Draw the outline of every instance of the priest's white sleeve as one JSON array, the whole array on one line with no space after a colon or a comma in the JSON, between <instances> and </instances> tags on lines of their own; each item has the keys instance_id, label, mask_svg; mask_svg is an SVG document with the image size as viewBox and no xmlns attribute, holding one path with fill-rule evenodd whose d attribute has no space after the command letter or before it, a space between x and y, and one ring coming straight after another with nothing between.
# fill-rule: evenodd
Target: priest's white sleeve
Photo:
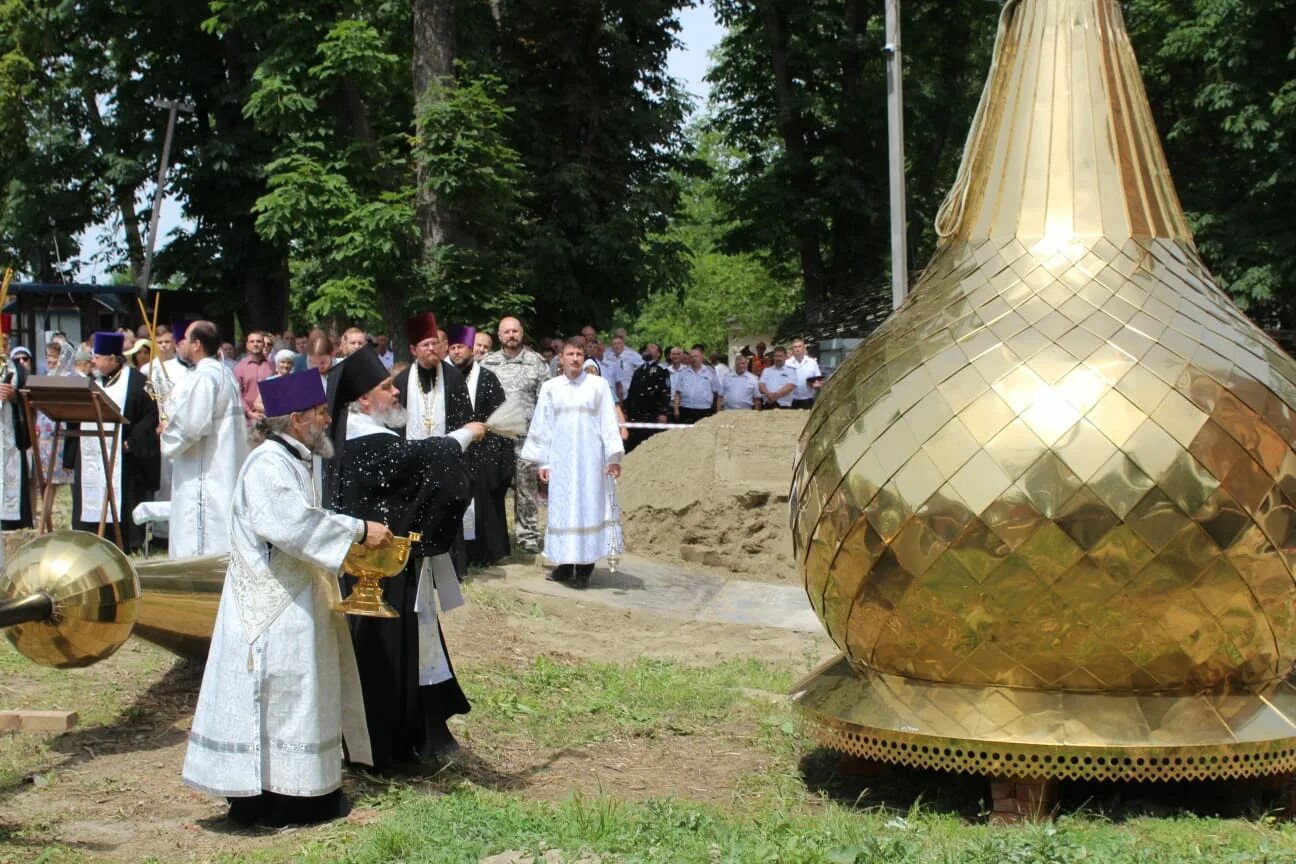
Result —
<instances>
[{"instance_id":1,"label":"priest's white sleeve","mask_svg":"<svg viewBox=\"0 0 1296 864\"><path fill-rule=\"evenodd\" d=\"M522 460L535 463L542 467L550 465L549 453L553 434L552 416L553 418L551 389L542 385L537 405L533 414L524 445L519 455Z\"/></svg>"},{"instance_id":2,"label":"priest's white sleeve","mask_svg":"<svg viewBox=\"0 0 1296 864\"><path fill-rule=\"evenodd\" d=\"M215 413L218 382L206 375L193 373L173 393L170 405L171 413L161 438L161 452L165 458L174 458L200 442L212 429Z\"/></svg>"},{"instance_id":3,"label":"priest's white sleeve","mask_svg":"<svg viewBox=\"0 0 1296 864\"><path fill-rule=\"evenodd\" d=\"M352 543L358 535L363 522L356 518L330 512L309 503L293 478L276 471L257 478L265 481L249 505L250 526L253 533L284 553L335 574L339 572Z\"/></svg>"},{"instance_id":4,"label":"priest's white sleeve","mask_svg":"<svg viewBox=\"0 0 1296 864\"><path fill-rule=\"evenodd\" d=\"M604 460L605 464L619 464L624 453L624 446L621 439L619 422L615 412L615 404L610 397L610 390L605 399L603 393L598 400L598 433L603 445Z\"/></svg>"}]
</instances>

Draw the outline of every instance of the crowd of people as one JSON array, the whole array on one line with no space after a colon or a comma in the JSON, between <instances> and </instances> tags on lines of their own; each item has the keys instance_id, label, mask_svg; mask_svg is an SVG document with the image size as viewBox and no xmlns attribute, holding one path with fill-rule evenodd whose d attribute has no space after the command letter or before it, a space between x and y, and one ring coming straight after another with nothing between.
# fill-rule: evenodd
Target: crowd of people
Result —
<instances>
[{"instance_id":1,"label":"crowd of people","mask_svg":"<svg viewBox=\"0 0 1296 864\"><path fill-rule=\"evenodd\" d=\"M742 348L729 365L702 346L632 349L618 330L605 345L591 326L572 338L529 343L519 318L503 317L494 334L468 326L442 326L427 312L403 322L411 358L397 359L387 338L352 328L339 335L249 332L238 355L211 321L178 321L146 333L99 332L79 347L55 333L40 371L25 348L12 349L0 393L0 504L6 529L31 524L27 428L19 402L29 373L90 377L128 421L106 463L94 423L59 431L46 417L36 420L42 468L52 482L72 485L72 527L113 536L129 552L145 539L140 524L152 524L173 558L226 554L229 565L183 771L189 785L229 799L231 819L243 823L284 824L334 818L348 810L340 789L344 761L386 769L406 763L445 761L457 747L446 720L471 708L455 677L437 615L463 603L459 587L469 565L495 563L517 549L543 554L553 566L547 578L580 590L588 585L595 562L619 543L612 491L625 451L662 428L694 422L717 411L809 407L822 378L800 339L786 351ZM351 584L343 563L357 545L372 549L418 534L405 570L382 585L396 618L343 618L331 610ZM546 528L539 527L541 486L547 486ZM514 527L509 531L505 497L513 495ZM511 428L491 418L515 413Z\"/></svg>"}]
</instances>

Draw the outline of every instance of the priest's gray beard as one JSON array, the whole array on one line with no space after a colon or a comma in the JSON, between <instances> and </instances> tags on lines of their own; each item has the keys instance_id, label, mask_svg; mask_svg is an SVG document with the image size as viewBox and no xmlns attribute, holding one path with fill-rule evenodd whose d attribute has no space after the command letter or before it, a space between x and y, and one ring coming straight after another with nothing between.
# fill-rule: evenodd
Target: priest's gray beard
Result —
<instances>
[{"instance_id":1,"label":"priest's gray beard","mask_svg":"<svg viewBox=\"0 0 1296 864\"><path fill-rule=\"evenodd\" d=\"M290 418L286 416L280 417L266 417L257 421L249 437L249 443L254 447L258 446L271 434L283 435L288 433L290 425ZM315 429L301 442L312 454L324 460L332 459L335 454L335 450L328 432L328 427L320 427Z\"/></svg>"},{"instance_id":2,"label":"priest's gray beard","mask_svg":"<svg viewBox=\"0 0 1296 864\"><path fill-rule=\"evenodd\" d=\"M391 429L399 429L405 427L408 423L408 412L406 408L397 404L393 404L386 410L372 414L374 420L384 426Z\"/></svg>"},{"instance_id":3,"label":"priest's gray beard","mask_svg":"<svg viewBox=\"0 0 1296 864\"><path fill-rule=\"evenodd\" d=\"M327 426L314 428L308 436L302 442L314 456L326 461L332 459L336 453Z\"/></svg>"}]
</instances>

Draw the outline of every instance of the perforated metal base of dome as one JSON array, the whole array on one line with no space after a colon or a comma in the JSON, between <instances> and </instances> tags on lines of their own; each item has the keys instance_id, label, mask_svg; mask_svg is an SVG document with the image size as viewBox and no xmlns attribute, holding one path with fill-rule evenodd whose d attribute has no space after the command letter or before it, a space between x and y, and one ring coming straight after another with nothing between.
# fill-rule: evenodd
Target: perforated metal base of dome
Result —
<instances>
[{"instance_id":1,"label":"perforated metal base of dome","mask_svg":"<svg viewBox=\"0 0 1296 864\"><path fill-rule=\"evenodd\" d=\"M804 678L793 688L792 697L811 737L826 747L863 758L910 766L991 776L1051 779L1143 780L1150 781L1243 778L1296 772L1296 688L1290 680L1243 692L1192 694L1134 694L1063 692L942 684L853 669L842 655Z\"/></svg>"}]
</instances>

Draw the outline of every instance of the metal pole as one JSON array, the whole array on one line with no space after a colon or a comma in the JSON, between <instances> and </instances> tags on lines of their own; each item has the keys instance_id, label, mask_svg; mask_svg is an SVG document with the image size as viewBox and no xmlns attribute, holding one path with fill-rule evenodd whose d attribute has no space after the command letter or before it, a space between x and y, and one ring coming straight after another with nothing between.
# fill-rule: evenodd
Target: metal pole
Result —
<instances>
[{"instance_id":1,"label":"metal pole","mask_svg":"<svg viewBox=\"0 0 1296 864\"><path fill-rule=\"evenodd\" d=\"M893 308L900 308L908 293L908 269L906 232L907 220L904 143L903 88L903 69L901 39L900 0L886 0L885 7L887 74L889 131L890 196Z\"/></svg>"},{"instance_id":2,"label":"metal pole","mask_svg":"<svg viewBox=\"0 0 1296 864\"><path fill-rule=\"evenodd\" d=\"M160 166L150 218L149 231L143 271L139 288L142 299L147 302L161 206L164 197L166 177L169 165L169 157L178 111L194 112L194 105L171 100L154 100L154 107L169 109L168 125L165 134Z\"/></svg>"}]
</instances>

